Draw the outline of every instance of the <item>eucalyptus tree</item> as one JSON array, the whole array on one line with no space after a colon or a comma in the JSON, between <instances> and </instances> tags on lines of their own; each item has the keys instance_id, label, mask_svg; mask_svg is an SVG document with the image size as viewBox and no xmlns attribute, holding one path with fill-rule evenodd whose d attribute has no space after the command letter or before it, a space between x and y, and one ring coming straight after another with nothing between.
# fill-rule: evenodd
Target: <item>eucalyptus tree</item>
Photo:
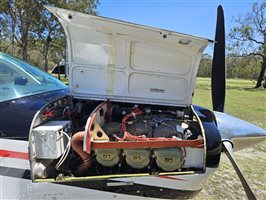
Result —
<instances>
[{"instance_id":1,"label":"eucalyptus tree","mask_svg":"<svg viewBox=\"0 0 266 200\"><path fill-rule=\"evenodd\" d=\"M266 21L265 17L266 9L266 2L264 1L260 4L255 2L252 7L252 11L245 14L234 19L235 25L230 31L229 36L229 52L234 55L237 55L243 57L253 57L260 60L261 64L260 71L258 75L257 82L255 87L258 88L262 86L262 84L265 88L265 84L263 85L262 82L265 77L266 61Z\"/></svg>"},{"instance_id":2,"label":"eucalyptus tree","mask_svg":"<svg viewBox=\"0 0 266 200\"><path fill-rule=\"evenodd\" d=\"M1 0L0 7L0 13L1 29L2 42L5 41L8 45L4 48L12 47L12 53L14 53L15 46L18 46L24 60L28 60L28 52L29 46L31 42L31 29L33 25L37 23L37 20L40 16L38 10L41 10L41 5L34 0Z\"/></svg>"}]
</instances>

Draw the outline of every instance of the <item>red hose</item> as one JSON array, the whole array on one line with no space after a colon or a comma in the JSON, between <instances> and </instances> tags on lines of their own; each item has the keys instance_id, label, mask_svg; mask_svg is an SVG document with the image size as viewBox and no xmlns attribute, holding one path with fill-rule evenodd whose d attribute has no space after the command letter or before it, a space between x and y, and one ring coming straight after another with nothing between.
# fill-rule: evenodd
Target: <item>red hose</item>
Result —
<instances>
[{"instance_id":1,"label":"red hose","mask_svg":"<svg viewBox=\"0 0 266 200\"><path fill-rule=\"evenodd\" d=\"M122 130L124 133L124 135L122 139L121 140L123 141L127 139L129 140L146 141L176 141L176 139L174 138L156 137L158 138L147 138L140 136L135 136L131 134L127 131L126 125L128 118L136 116L143 114L143 113L140 109L136 108L133 108L132 113L126 115L122 120L122 125L121 123Z\"/></svg>"}]
</instances>

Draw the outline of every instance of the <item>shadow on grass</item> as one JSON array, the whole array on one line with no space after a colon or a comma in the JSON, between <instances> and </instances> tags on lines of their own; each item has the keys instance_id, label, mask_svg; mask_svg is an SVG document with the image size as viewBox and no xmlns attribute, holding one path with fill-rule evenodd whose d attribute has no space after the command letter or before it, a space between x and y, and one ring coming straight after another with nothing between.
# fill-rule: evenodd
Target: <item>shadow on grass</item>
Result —
<instances>
[{"instance_id":1,"label":"shadow on grass","mask_svg":"<svg viewBox=\"0 0 266 200\"><path fill-rule=\"evenodd\" d=\"M249 87L245 87L235 86L227 85L226 88L226 90L240 90L240 91L242 90L255 92L260 91L266 91L265 88L261 88ZM196 85L196 88L199 89L207 90L211 90L211 86L209 85L200 84Z\"/></svg>"},{"instance_id":2,"label":"shadow on grass","mask_svg":"<svg viewBox=\"0 0 266 200\"><path fill-rule=\"evenodd\" d=\"M265 88L260 88L250 87L246 87L232 86L226 86L226 89L229 90L242 90L254 92L261 91L265 91Z\"/></svg>"}]
</instances>

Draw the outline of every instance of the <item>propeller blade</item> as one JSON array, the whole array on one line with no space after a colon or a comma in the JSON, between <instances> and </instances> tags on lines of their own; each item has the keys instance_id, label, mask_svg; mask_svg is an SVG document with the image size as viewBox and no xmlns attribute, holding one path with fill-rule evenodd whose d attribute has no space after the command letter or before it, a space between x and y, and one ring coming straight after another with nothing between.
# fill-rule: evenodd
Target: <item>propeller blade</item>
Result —
<instances>
[{"instance_id":1,"label":"propeller blade","mask_svg":"<svg viewBox=\"0 0 266 200\"><path fill-rule=\"evenodd\" d=\"M219 5L217 9L217 21L216 26L215 41L213 57L212 70L212 76L211 80L212 94L213 110L216 111L223 112L224 110L225 96L225 90L226 86L225 79L225 33L224 20L224 16L223 9L221 5Z\"/></svg>"},{"instance_id":2,"label":"propeller blade","mask_svg":"<svg viewBox=\"0 0 266 200\"><path fill-rule=\"evenodd\" d=\"M228 141L223 141L223 150L229 159L235 170L241 182L244 189L249 200L256 200L256 198L250 187L247 182L240 170L233 155L232 143Z\"/></svg>"}]
</instances>

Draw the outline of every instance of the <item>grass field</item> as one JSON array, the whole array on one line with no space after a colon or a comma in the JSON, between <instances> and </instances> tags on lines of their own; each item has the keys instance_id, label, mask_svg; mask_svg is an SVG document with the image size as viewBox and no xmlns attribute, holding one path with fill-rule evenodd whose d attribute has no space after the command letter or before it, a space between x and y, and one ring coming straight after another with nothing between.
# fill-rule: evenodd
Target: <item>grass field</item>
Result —
<instances>
[{"instance_id":1,"label":"grass field","mask_svg":"<svg viewBox=\"0 0 266 200\"><path fill-rule=\"evenodd\" d=\"M255 124L265 129L266 127L266 90L260 89L254 89L254 84L252 81L240 80L227 80L226 101L225 112L234 116L238 117ZM222 155L221 162L218 170L209 179L206 186L195 199L201 200L232 199L247 199L245 193L237 176L229 161L225 155ZM266 141L255 146L236 152L235 154L238 164L251 187L254 191L257 199L266 199ZM196 85L195 95L193 103L211 109L211 100L210 79L206 78L198 78Z\"/></svg>"},{"instance_id":2,"label":"grass field","mask_svg":"<svg viewBox=\"0 0 266 200\"><path fill-rule=\"evenodd\" d=\"M238 117L255 124L261 127L266 128L266 90L262 89L258 89L252 88L256 85L252 81L244 80L229 79L227 82L226 96L225 111L227 113ZM211 91L210 87L211 82L209 78L198 78L196 84L195 96L194 99L193 104L195 104L212 109L211 102Z\"/></svg>"}]
</instances>

